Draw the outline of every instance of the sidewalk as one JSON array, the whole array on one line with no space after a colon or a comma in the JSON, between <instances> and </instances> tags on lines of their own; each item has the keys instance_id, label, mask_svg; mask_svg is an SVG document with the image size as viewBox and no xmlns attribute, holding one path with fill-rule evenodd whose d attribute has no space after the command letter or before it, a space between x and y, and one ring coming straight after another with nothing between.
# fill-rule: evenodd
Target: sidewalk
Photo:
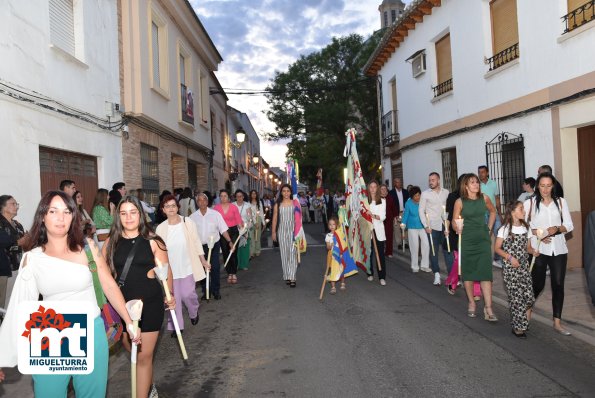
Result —
<instances>
[{"instance_id":1,"label":"sidewalk","mask_svg":"<svg viewBox=\"0 0 595 398\"><path fill-rule=\"evenodd\" d=\"M567 269L565 281L565 297L562 315L562 322L566 329L570 331L574 337L595 346L595 308L592 304L587 289L584 269L580 268ZM545 289L537 300L534 308L532 320L552 327L551 287L548 275ZM508 300L503 281L502 270L494 266L493 271L493 301L508 309ZM405 253L395 251L394 257L386 260L410 269L410 255L408 249ZM446 278L444 259L440 253L439 260L443 282ZM429 284L434 275L427 273ZM460 291L455 294L460 296Z\"/></svg>"}]
</instances>

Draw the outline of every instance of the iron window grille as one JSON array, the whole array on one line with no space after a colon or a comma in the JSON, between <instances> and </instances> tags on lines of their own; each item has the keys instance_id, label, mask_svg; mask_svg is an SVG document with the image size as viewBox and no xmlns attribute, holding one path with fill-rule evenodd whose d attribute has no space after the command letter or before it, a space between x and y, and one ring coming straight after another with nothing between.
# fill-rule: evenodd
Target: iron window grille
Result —
<instances>
[{"instance_id":1,"label":"iron window grille","mask_svg":"<svg viewBox=\"0 0 595 398\"><path fill-rule=\"evenodd\" d=\"M501 211L504 212L505 204L516 199L523 191L522 187L525 177L524 138L522 134L517 135L507 132L502 132L488 142L486 142L486 163L489 169L490 178L497 182L501 206Z\"/></svg>"},{"instance_id":2,"label":"iron window grille","mask_svg":"<svg viewBox=\"0 0 595 398\"><path fill-rule=\"evenodd\" d=\"M519 43L517 43L507 48L491 57L486 60L486 63L489 64L489 71L496 69L520 57L519 48Z\"/></svg>"},{"instance_id":3,"label":"iron window grille","mask_svg":"<svg viewBox=\"0 0 595 398\"><path fill-rule=\"evenodd\" d=\"M444 94L453 90L453 79L451 78L431 88L434 92L434 98Z\"/></svg>"},{"instance_id":4,"label":"iron window grille","mask_svg":"<svg viewBox=\"0 0 595 398\"><path fill-rule=\"evenodd\" d=\"M398 131L398 126L397 122L398 110L391 110L382 116L381 125L383 146L389 146L400 141L400 137Z\"/></svg>"},{"instance_id":5,"label":"iron window grille","mask_svg":"<svg viewBox=\"0 0 595 398\"><path fill-rule=\"evenodd\" d=\"M595 20L595 0L592 0L571 11L567 14L562 17L565 27L563 34L564 34L594 20Z\"/></svg>"},{"instance_id":6,"label":"iron window grille","mask_svg":"<svg viewBox=\"0 0 595 398\"><path fill-rule=\"evenodd\" d=\"M158 150L157 148L143 143L141 143L141 170L142 188L146 196L148 202L152 204L159 204L159 173Z\"/></svg>"}]
</instances>

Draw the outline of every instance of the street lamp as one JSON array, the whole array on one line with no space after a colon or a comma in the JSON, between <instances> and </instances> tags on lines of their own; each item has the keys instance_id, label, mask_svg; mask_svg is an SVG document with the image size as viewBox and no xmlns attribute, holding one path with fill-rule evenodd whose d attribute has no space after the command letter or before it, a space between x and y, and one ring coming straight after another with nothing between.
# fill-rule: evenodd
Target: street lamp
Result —
<instances>
[{"instance_id":1,"label":"street lamp","mask_svg":"<svg viewBox=\"0 0 595 398\"><path fill-rule=\"evenodd\" d=\"M257 154L255 154L252 159L253 164L256 166L259 162L259 155Z\"/></svg>"},{"instance_id":2,"label":"street lamp","mask_svg":"<svg viewBox=\"0 0 595 398\"><path fill-rule=\"evenodd\" d=\"M236 142L231 141L230 144L231 145L236 148L240 148L240 147L245 140L246 136L246 134L242 127L239 127L238 130L237 129L235 133L236 137Z\"/></svg>"},{"instance_id":3,"label":"street lamp","mask_svg":"<svg viewBox=\"0 0 595 398\"><path fill-rule=\"evenodd\" d=\"M265 175L268 173L268 169L266 168L265 169L264 167L263 172Z\"/></svg>"}]
</instances>

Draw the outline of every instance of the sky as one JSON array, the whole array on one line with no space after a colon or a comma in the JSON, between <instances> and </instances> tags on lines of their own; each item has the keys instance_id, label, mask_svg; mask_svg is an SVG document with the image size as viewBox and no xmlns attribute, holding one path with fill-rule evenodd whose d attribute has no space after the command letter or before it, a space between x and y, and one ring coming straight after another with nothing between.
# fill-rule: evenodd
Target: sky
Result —
<instances>
[{"instance_id":1,"label":"sky","mask_svg":"<svg viewBox=\"0 0 595 398\"><path fill-rule=\"evenodd\" d=\"M223 89L265 89L277 71L284 71L302 55L306 55L323 48L330 43L333 37L341 37L355 32L366 38L381 26L378 6L383 0L213 0L207 1L189 0L224 60L216 73ZM272 166L282 167L285 162L286 142L264 142L263 133L274 131L275 126L266 117L267 102L265 96L229 95L229 105L247 114L261 139L261 156Z\"/></svg>"}]
</instances>

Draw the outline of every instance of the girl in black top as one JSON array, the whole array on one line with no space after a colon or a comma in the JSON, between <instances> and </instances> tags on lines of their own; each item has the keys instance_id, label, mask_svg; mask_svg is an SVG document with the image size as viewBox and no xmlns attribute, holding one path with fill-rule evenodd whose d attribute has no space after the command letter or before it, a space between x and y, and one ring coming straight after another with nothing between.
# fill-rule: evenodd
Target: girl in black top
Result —
<instances>
[{"instance_id":1,"label":"girl in black top","mask_svg":"<svg viewBox=\"0 0 595 398\"><path fill-rule=\"evenodd\" d=\"M143 303L143 309L139 325L141 330L142 344L139 348L137 363L137 397L147 397L152 384L153 364L153 355L164 316L164 304L165 299L161 289L160 283L153 270L157 258L162 264L168 264L168 259L164 242L151 229L147 222L141 203L136 197L126 196L118 205L109 237L103 248L104 254L118 281L122 272L129 254L135 245L135 252L122 289L125 300L142 299ZM167 282L172 295L171 301L166 303L170 309L175 308L172 271L168 266L168 278ZM123 339L123 343L126 349L130 350L130 342L127 335Z\"/></svg>"}]
</instances>

